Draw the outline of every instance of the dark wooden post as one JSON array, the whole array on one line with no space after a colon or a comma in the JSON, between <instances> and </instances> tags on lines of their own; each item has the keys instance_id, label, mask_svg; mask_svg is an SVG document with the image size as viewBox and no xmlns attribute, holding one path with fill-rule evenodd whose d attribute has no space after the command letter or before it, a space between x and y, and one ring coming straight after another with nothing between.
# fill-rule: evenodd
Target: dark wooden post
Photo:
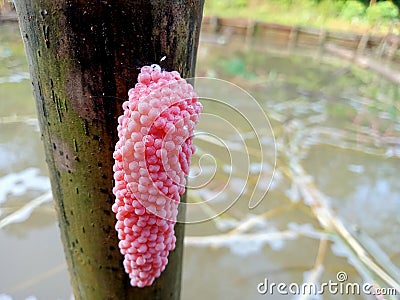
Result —
<instances>
[{"instance_id":1,"label":"dark wooden post","mask_svg":"<svg viewBox=\"0 0 400 300\"><path fill-rule=\"evenodd\" d=\"M138 0L19 0L15 3L27 55L45 150L50 173L53 193L74 294L76 299L180 299L180 287L184 228L182 223L176 225L177 243L176 250L170 254L170 261L167 268L151 287L140 289L131 287L127 276L124 272L116 233L114 229L115 217L111 212L113 179L112 169L113 161L112 154L117 138L117 118L122 112L121 104L127 97L128 89L134 86L140 67L147 64L159 63L161 58L167 56L160 65L167 70L178 70L184 78L193 76L204 0L178 0L174 1Z\"/></svg>"}]
</instances>

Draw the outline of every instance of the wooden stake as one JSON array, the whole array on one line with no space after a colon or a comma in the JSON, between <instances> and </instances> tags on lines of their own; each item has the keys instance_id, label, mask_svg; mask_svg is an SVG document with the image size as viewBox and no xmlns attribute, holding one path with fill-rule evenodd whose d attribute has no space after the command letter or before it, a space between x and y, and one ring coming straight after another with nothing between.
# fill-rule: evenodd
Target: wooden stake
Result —
<instances>
[{"instance_id":1,"label":"wooden stake","mask_svg":"<svg viewBox=\"0 0 400 300\"><path fill-rule=\"evenodd\" d=\"M111 211L113 200L113 159L112 155L117 138L117 118L122 112L122 104L127 98L128 89L134 86L140 66L159 62L162 57L167 57L160 65L167 70L178 70L184 78L194 76L198 40L202 16L203 0L154 1L134 0L32 0L15 2L21 30L29 65L32 83L46 155L65 253L70 273L73 291L76 299L179 299L180 294L184 227L182 223L175 226L177 238L176 250L170 253L168 267L150 288L132 288L122 266L122 256L119 252L117 235L114 228L115 216Z\"/></svg>"}]
</instances>

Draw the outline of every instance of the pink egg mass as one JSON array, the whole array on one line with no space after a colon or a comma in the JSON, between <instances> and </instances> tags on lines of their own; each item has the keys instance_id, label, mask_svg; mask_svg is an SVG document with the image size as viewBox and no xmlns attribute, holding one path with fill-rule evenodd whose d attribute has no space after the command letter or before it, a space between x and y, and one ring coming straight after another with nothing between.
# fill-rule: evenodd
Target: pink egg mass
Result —
<instances>
[{"instance_id":1,"label":"pink egg mass","mask_svg":"<svg viewBox=\"0 0 400 300\"><path fill-rule=\"evenodd\" d=\"M176 222L180 197L184 192L191 156L195 150L192 142L194 127L198 122L202 107L192 86L175 71L170 72L164 71L157 65L142 67L135 88L129 90L129 100L123 103L124 114L118 118L118 132L119 140L116 145L114 155L115 163L113 168L115 183L113 191L117 199L111 208L116 215L117 222L115 227L118 233L120 251L124 256L124 267L130 278L132 286L142 287L151 285L166 267L169 253L175 248L174 226Z\"/></svg>"}]
</instances>

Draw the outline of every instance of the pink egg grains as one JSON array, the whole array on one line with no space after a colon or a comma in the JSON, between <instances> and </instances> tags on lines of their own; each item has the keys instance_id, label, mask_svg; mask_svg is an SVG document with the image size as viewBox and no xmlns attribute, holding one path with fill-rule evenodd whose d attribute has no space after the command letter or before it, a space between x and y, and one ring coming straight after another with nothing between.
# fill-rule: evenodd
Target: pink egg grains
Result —
<instances>
[{"instance_id":1,"label":"pink egg grains","mask_svg":"<svg viewBox=\"0 0 400 300\"><path fill-rule=\"evenodd\" d=\"M169 253L175 248L174 226L176 222L180 197L185 192L186 175L188 175L191 156L195 150L192 141L194 128L198 122L202 107L192 86L175 71L170 72L164 71L157 65L142 66L136 86L128 91L129 100L123 103L124 114L118 118L118 132L119 140L116 145L114 155L115 163L113 168L115 183L113 191L117 199L111 208L116 215L117 222L115 227L118 233L120 251L124 256L124 267L130 278L132 286L142 287L151 285L166 267Z\"/></svg>"}]
</instances>

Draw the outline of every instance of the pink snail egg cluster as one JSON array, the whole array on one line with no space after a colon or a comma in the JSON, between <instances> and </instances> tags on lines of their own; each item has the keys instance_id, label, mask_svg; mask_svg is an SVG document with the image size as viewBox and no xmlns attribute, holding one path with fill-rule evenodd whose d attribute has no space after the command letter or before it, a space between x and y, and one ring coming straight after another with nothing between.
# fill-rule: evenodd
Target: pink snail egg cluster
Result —
<instances>
[{"instance_id":1,"label":"pink snail egg cluster","mask_svg":"<svg viewBox=\"0 0 400 300\"><path fill-rule=\"evenodd\" d=\"M115 186L113 190L116 200L112 207L117 219L116 228L120 240L119 247L124 257L124 268L130 277L132 286L142 287L151 285L165 268L168 262L168 255L175 247L174 226L176 222L180 197L184 192L191 156L195 150L192 141L194 127L198 122L202 107L192 86L180 77L179 73L175 71L170 72L162 71L158 65L142 67L135 88L129 90L129 100L123 103L124 114L118 118L118 132L119 140L116 145L114 155L115 163L113 168L114 172Z\"/></svg>"}]
</instances>

